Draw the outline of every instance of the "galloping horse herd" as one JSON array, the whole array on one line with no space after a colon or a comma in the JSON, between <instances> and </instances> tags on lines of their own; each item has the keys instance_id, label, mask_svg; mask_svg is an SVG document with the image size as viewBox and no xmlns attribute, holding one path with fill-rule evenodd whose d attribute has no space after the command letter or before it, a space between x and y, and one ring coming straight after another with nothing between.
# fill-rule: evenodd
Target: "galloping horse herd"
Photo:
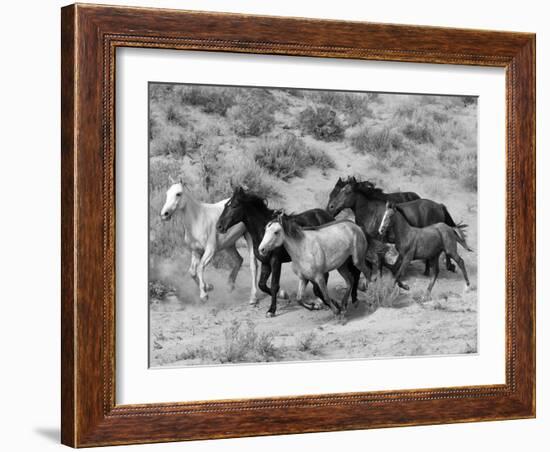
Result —
<instances>
[{"instance_id":1,"label":"galloping horse herd","mask_svg":"<svg viewBox=\"0 0 550 452\"><path fill-rule=\"evenodd\" d=\"M198 284L201 300L205 302L212 287L204 281L204 270L218 250L226 250L232 265L228 280L231 290L243 260L236 248L236 241L244 236L250 257L251 281L250 304L257 304L258 288L272 297L267 316L275 316L278 297L282 295L279 284L282 264L290 261L298 280L297 302L311 311L318 306L302 301L304 290L308 282L312 282L314 294L337 315L345 316L350 295L352 303L356 305L360 274L364 275L368 284L374 271L382 274L384 266L391 271L398 286L405 290L410 289L401 279L412 260L425 260L425 275L433 274L426 293L428 299L439 274L439 257L444 252L448 271L456 271L452 260L460 267L468 291L470 284L464 262L457 251L457 243L467 250L472 251L466 242L465 229L467 225L454 222L445 205L426 199L412 192L385 193L369 181L358 181L354 176L337 181L330 195L326 209L317 208L291 215L269 208L266 200L240 186L235 188L231 198L212 204L197 202L191 195L183 180L172 184L166 193L166 200L160 214L162 220L169 220L177 211L183 215L185 242L191 251L190 275ZM336 269L347 283L345 293L339 302L331 298L327 289L328 274ZM355 221L334 219L336 215L345 208L353 209ZM399 254L392 260L392 249ZM260 275L257 279L258 260L260 264ZM271 275L271 288L266 284Z\"/></svg>"}]
</instances>

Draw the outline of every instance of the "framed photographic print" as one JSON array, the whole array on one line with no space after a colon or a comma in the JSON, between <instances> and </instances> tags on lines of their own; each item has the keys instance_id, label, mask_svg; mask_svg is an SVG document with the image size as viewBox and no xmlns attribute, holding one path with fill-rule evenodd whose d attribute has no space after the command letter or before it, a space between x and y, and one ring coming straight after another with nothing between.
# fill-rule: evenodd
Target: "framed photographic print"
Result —
<instances>
[{"instance_id":1,"label":"framed photographic print","mask_svg":"<svg viewBox=\"0 0 550 452\"><path fill-rule=\"evenodd\" d=\"M76 447L524 418L535 417L535 38L532 34L76 4L62 8L62 443Z\"/></svg>"}]
</instances>

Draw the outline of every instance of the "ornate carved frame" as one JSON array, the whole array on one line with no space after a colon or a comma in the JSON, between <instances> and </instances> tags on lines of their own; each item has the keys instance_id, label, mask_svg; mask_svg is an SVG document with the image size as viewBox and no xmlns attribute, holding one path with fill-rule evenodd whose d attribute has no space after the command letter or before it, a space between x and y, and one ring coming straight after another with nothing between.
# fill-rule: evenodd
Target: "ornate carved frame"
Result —
<instances>
[{"instance_id":1,"label":"ornate carved frame","mask_svg":"<svg viewBox=\"0 0 550 452\"><path fill-rule=\"evenodd\" d=\"M535 416L535 38L534 34L349 22L75 4L62 9L62 413L62 443L76 447L355 429L396 426L526 418ZM115 146L115 50L119 47L141 47L224 52L272 54L502 67L506 70L507 141L506 146L506 384L500 385L234 400L120 406L115 403Z\"/></svg>"}]
</instances>

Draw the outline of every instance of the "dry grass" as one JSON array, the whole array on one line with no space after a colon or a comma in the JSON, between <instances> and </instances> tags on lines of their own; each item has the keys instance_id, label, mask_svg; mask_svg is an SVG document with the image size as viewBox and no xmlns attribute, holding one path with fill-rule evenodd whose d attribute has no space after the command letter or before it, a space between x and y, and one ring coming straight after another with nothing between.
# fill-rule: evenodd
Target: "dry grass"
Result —
<instances>
[{"instance_id":1,"label":"dry grass","mask_svg":"<svg viewBox=\"0 0 550 452\"><path fill-rule=\"evenodd\" d=\"M273 137L269 137L264 139L255 146L254 153L256 162L269 173L283 180L288 180L294 177L301 177L307 168L316 167L323 169L333 168L335 165L334 161L323 151L306 145L303 140L290 133L284 133Z\"/></svg>"}]
</instances>

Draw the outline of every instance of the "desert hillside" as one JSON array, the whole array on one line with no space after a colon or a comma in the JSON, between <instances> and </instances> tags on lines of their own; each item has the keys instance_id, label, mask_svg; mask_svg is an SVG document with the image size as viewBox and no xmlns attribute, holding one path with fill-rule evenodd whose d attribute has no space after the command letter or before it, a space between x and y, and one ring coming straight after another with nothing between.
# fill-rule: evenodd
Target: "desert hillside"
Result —
<instances>
[{"instance_id":1,"label":"desert hillside","mask_svg":"<svg viewBox=\"0 0 550 452\"><path fill-rule=\"evenodd\" d=\"M375 182L387 191L414 191L422 197L444 203L455 220L468 223L468 242L477 250L477 103L475 98L272 89L151 84L149 131L150 147L150 261L151 365L293 359L319 359L339 356L344 343L358 343L346 351L346 357L392 356L474 352L477 348L477 292L462 295L462 276L443 269L429 303L420 298L429 280L422 276L422 263L414 263L407 276L412 289L404 294L392 289L389 276L373 285L363 297L367 303L351 315L346 329L335 336L330 312L310 312L281 300L277 318L265 319L267 296L256 309L247 305L249 285L246 253L240 249L245 261L238 278L235 292L227 296L223 253L207 270L208 279L215 287L206 306L199 302L197 288L186 274L190 255L184 245L181 222L176 218L169 222L161 222L159 216L171 178L182 177L196 198L209 203L230 197L233 185L242 185L268 199L270 207L296 212L326 206L328 195L338 178L352 175ZM256 337L247 347L257 351L234 358L225 356L230 341L242 342L242 337ZM477 253L461 251L474 286L477 280ZM282 286L293 295L297 282L288 265L283 266ZM329 289L339 292L342 281L335 272ZM205 351L207 343L219 343L218 352ZM408 339L395 347L405 331ZM379 345L380 333L387 339Z\"/></svg>"}]
</instances>

